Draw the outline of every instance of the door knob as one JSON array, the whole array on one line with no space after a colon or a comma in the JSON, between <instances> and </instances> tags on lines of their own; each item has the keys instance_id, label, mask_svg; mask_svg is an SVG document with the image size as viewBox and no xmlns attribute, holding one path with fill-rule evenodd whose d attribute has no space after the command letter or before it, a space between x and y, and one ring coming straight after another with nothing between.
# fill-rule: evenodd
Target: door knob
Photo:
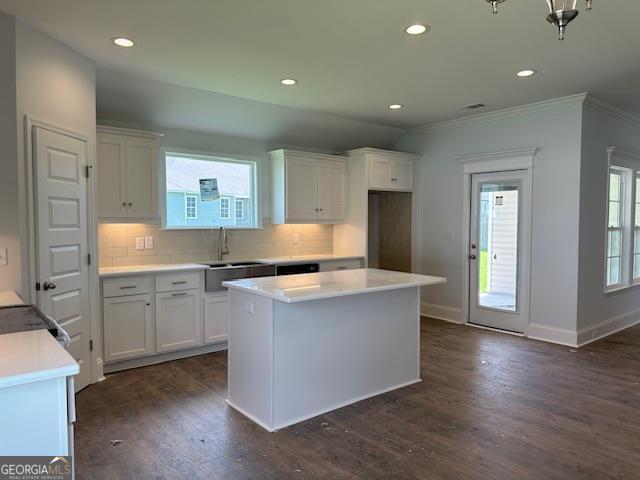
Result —
<instances>
[{"instance_id":1,"label":"door knob","mask_svg":"<svg viewBox=\"0 0 640 480\"><path fill-rule=\"evenodd\" d=\"M469 254L469 259L472 260L476 260L476 258L477 258L475 254L471 254L470 256Z\"/></svg>"},{"instance_id":2,"label":"door knob","mask_svg":"<svg viewBox=\"0 0 640 480\"><path fill-rule=\"evenodd\" d=\"M51 290L56 288L56 283L52 281L44 281L42 285L43 290L48 291L46 290Z\"/></svg>"}]
</instances>

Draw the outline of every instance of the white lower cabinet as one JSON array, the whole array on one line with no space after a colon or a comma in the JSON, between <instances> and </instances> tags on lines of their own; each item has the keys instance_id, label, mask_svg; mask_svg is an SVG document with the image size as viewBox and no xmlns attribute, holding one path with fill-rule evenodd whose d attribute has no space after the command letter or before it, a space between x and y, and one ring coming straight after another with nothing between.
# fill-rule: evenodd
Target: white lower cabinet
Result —
<instances>
[{"instance_id":1,"label":"white lower cabinet","mask_svg":"<svg viewBox=\"0 0 640 480\"><path fill-rule=\"evenodd\" d=\"M189 290L187 291L172 292L156 294L156 350L159 353L203 345L203 323L201 313L201 298L199 290Z\"/></svg>"},{"instance_id":2,"label":"white lower cabinet","mask_svg":"<svg viewBox=\"0 0 640 480\"><path fill-rule=\"evenodd\" d=\"M103 306L105 361L116 361L148 355L154 353L155 347L153 310L152 305L152 296L148 294L104 298Z\"/></svg>"},{"instance_id":3,"label":"white lower cabinet","mask_svg":"<svg viewBox=\"0 0 640 480\"><path fill-rule=\"evenodd\" d=\"M227 291L223 293L206 295L204 299L204 344L210 344L227 340L229 317L229 304Z\"/></svg>"}]
</instances>

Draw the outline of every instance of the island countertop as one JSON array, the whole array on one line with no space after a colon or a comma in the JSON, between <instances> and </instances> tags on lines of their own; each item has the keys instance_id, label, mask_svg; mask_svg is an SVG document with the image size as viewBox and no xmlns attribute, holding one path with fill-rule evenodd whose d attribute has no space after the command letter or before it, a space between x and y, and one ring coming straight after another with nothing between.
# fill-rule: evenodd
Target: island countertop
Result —
<instances>
[{"instance_id":1,"label":"island countertop","mask_svg":"<svg viewBox=\"0 0 640 480\"><path fill-rule=\"evenodd\" d=\"M287 303L291 303L335 297L414 287L442 284L446 283L446 278L433 276L376 269L357 269L284 276L253 278L223 282L222 286L254 294Z\"/></svg>"}]
</instances>

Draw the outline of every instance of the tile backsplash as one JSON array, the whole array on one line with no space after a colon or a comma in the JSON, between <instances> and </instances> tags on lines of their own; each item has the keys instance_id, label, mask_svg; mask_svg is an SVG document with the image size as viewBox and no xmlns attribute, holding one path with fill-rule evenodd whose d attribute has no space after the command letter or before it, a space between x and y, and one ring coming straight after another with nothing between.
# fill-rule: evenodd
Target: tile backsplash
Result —
<instances>
[{"instance_id":1,"label":"tile backsplash","mask_svg":"<svg viewBox=\"0 0 640 480\"><path fill-rule=\"evenodd\" d=\"M99 247L100 267L217 261L218 230L162 230L158 224L127 224L126 223L99 224ZM265 224L264 229L246 230L228 230L230 254L224 259L241 259L264 258L294 255L332 254L333 248L333 225L275 225ZM136 248L136 237L153 237L153 248L140 250Z\"/></svg>"}]
</instances>

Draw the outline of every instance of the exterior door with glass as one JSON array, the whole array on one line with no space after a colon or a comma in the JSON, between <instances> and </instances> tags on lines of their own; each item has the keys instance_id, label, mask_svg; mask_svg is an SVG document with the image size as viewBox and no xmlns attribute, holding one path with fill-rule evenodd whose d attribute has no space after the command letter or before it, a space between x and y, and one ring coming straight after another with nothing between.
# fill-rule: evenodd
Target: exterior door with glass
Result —
<instances>
[{"instance_id":1,"label":"exterior door with glass","mask_svg":"<svg viewBox=\"0 0 640 480\"><path fill-rule=\"evenodd\" d=\"M469 255L470 290L469 309L469 322L475 324L524 334L524 328L528 320L529 300L528 296L529 260L530 188L528 171L515 171L472 175L472 192Z\"/></svg>"}]
</instances>

